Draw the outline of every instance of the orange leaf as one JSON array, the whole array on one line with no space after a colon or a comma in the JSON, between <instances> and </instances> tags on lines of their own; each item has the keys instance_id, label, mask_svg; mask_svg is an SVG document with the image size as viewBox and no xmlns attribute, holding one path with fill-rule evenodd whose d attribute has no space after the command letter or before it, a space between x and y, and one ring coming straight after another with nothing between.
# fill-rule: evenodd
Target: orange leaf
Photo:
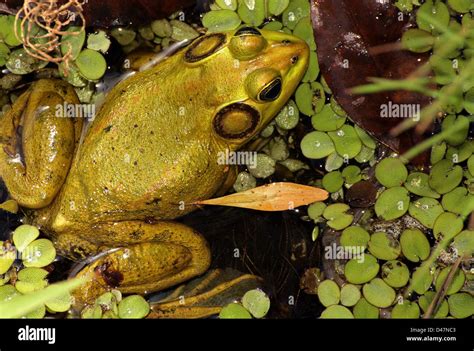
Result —
<instances>
[{"instance_id":1,"label":"orange leaf","mask_svg":"<svg viewBox=\"0 0 474 351\"><path fill-rule=\"evenodd\" d=\"M214 199L204 200L193 203L199 205L215 205L235 207L251 209L263 211L283 211L292 209L319 201L322 201L328 198L328 193L324 190L315 187L291 183L279 182L281 183L273 183L245 191Z\"/></svg>"}]
</instances>

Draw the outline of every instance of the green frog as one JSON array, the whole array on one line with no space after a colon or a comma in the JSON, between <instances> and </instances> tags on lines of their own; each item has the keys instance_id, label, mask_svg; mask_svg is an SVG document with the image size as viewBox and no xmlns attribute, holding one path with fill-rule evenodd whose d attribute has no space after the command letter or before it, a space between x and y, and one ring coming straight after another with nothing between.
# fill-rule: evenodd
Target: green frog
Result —
<instances>
[{"instance_id":1,"label":"green frog","mask_svg":"<svg viewBox=\"0 0 474 351\"><path fill-rule=\"evenodd\" d=\"M94 276L80 291L82 302L92 302L94 297L112 287L118 287L122 292L143 294L162 290L203 274L209 267L211 258L208 244L198 232L173 220L194 210L193 202L211 198L235 176L234 167L217 162L220 153L238 150L261 131L274 117L292 95L307 69L309 50L305 42L288 34L245 27L232 32L207 34L196 39L189 45L150 69L139 72L118 84L109 92L96 116L85 133L82 119L57 117L57 106L80 104L73 88L63 81L46 79L35 82L0 120L0 175L13 198L29 213L28 220L52 238L58 251L63 255L77 259L95 255L99 257L79 271L79 276Z\"/></svg>"}]
</instances>

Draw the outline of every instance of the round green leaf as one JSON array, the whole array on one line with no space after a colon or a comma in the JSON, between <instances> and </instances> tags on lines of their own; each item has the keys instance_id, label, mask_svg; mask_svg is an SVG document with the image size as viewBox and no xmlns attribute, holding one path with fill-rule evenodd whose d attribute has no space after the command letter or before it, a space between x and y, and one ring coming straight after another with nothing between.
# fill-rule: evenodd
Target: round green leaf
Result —
<instances>
[{"instance_id":1,"label":"round green leaf","mask_svg":"<svg viewBox=\"0 0 474 351\"><path fill-rule=\"evenodd\" d=\"M440 194L444 194L449 192L455 188L459 185L463 177L463 172L462 167L453 164L451 160L444 159L434 165L431 170L429 178L429 184L431 188L432 188Z\"/></svg>"},{"instance_id":2,"label":"round green leaf","mask_svg":"<svg viewBox=\"0 0 474 351\"><path fill-rule=\"evenodd\" d=\"M132 295L126 297L122 299L118 305L118 311L120 319L140 319L145 317L149 314L150 307L148 303L142 296L138 295Z\"/></svg>"},{"instance_id":3,"label":"round green leaf","mask_svg":"<svg viewBox=\"0 0 474 351\"><path fill-rule=\"evenodd\" d=\"M410 277L410 273L408 267L402 262L395 260L390 261L386 262L382 265L381 272L381 277L386 283L392 287L396 288L400 288L404 286L408 283Z\"/></svg>"},{"instance_id":4,"label":"round green leaf","mask_svg":"<svg viewBox=\"0 0 474 351\"><path fill-rule=\"evenodd\" d=\"M393 260L397 258L401 252L400 243L390 235L384 232L378 232L371 235L371 238L368 244L368 248L371 254L380 259L385 260Z\"/></svg>"},{"instance_id":5,"label":"round green leaf","mask_svg":"<svg viewBox=\"0 0 474 351\"><path fill-rule=\"evenodd\" d=\"M237 303L232 303L222 308L222 309L219 315L220 320L221 319L251 319L252 317L248 311L248 310L244 308L241 304Z\"/></svg>"},{"instance_id":6,"label":"round green leaf","mask_svg":"<svg viewBox=\"0 0 474 351\"><path fill-rule=\"evenodd\" d=\"M321 315L322 320L323 319L353 319L354 317L351 311L347 308L343 306L339 305L331 305L324 310Z\"/></svg>"},{"instance_id":7,"label":"round green leaf","mask_svg":"<svg viewBox=\"0 0 474 351\"><path fill-rule=\"evenodd\" d=\"M431 198L427 197L423 197L414 201L410 203L409 208L409 213L412 217L416 219L422 224L426 227L432 229L436 220L440 214L444 212L443 208L436 199Z\"/></svg>"},{"instance_id":8,"label":"round green leaf","mask_svg":"<svg viewBox=\"0 0 474 351\"><path fill-rule=\"evenodd\" d=\"M375 171L375 175L378 181L384 186L388 188L397 186L401 186L407 179L408 173L407 169L401 160L397 158L385 158L376 166Z\"/></svg>"},{"instance_id":9,"label":"round green leaf","mask_svg":"<svg viewBox=\"0 0 474 351\"><path fill-rule=\"evenodd\" d=\"M394 308L392 309L391 316L394 319L415 319L419 318L420 314L420 309L417 303L416 302L404 301L404 302L400 304L401 303L396 304Z\"/></svg>"},{"instance_id":10,"label":"round green leaf","mask_svg":"<svg viewBox=\"0 0 474 351\"><path fill-rule=\"evenodd\" d=\"M349 307L353 306L359 301L361 297L361 293L359 288L357 286L350 284L345 284L341 289L340 298L342 306L343 305Z\"/></svg>"},{"instance_id":11,"label":"round green leaf","mask_svg":"<svg viewBox=\"0 0 474 351\"><path fill-rule=\"evenodd\" d=\"M348 282L355 284L362 284L367 282L371 280L378 275L379 267L380 267L375 257L369 254L365 254L360 258L354 258L348 261L345 266L344 271L345 276Z\"/></svg>"},{"instance_id":12,"label":"round green leaf","mask_svg":"<svg viewBox=\"0 0 474 351\"><path fill-rule=\"evenodd\" d=\"M53 262L56 257L56 251L51 241L47 239L37 239L31 243L26 247L22 253L22 257L23 263L25 267L44 267L48 265Z\"/></svg>"},{"instance_id":13,"label":"round green leaf","mask_svg":"<svg viewBox=\"0 0 474 351\"><path fill-rule=\"evenodd\" d=\"M370 304L365 298L361 298L354 307L353 312L356 319L378 319L379 317L379 309L376 307Z\"/></svg>"},{"instance_id":14,"label":"round green leaf","mask_svg":"<svg viewBox=\"0 0 474 351\"><path fill-rule=\"evenodd\" d=\"M319 285L317 291L319 299L322 305L326 307L338 304L340 300L340 289L338 285L334 281L330 280L323 280Z\"/></svg>"},{"instance_id":15,"label":"round green leaf","mask_svg":"<svg viewBox=\"0 0 474 351\"><path fill-rule=\"evenodd\" d=\"M242 305L256 318L263 318L268 312L270 308L270 299L262 290L258 289L254 289L249 291L245 293L242 299Z\"/></svg>"},{"instance_id":16,"label":"round green leaf","mask_svg":"<svg viewBox=\"0 0 474 351\"><path fill-rule=\"evenodd\" d=\"M98 52L90 49L84 49L79 55L76 61L76 64L82 75L89 80L98 80L104 75L107 68L107 64L104 57Z\"/></svg>"},{"instance_id":17,"label":"round green leaf","mask_svg":"<svg viewBox=\"0 0 474 351\"><path fill-rule=\"evenodd\" d=\"M320 132L315 131L307 134L301 141L301 149L305 157L312 159L320 159L325 157L329 155L335 151L334 144L331 139L326 133Z\"/></svg>"},{"instance_id":18,"label":"round green leaf","mask_svg":"<svg viewBox=\"0 0 474 351\"><path fill-rule=\"evenodd\" d=\"M409 261L416 262L422 261L428 258L430 251L430 245L428 240L424 234L420 230L415 228L416 229L407 229L402 232L400 239L401 249L403 254Z\"/></svg>"},{"instance_id":19,"label":"round green leaf","mask_svg":"<svg viewBox=\"0 0 474 351\"><path fill-rule=\"evenodd\" d=\"M392 288L381 279L380 278L376 278L367 283L363 287L363 294L366 300L373 305L377 307L384 308L388 307L392 304L395 299L396 294L394 289Z\"/></svg>"},{"instance_id":20,"label":"round green leaf","mask_svg":"<svg viewBox=\"0 0 474 351\"><path fill-rule=\"evenodd\" d=\"M385 220L392 220L400 217L404 215L407 211L409 206L410 200L408 193L406 189L402 187L392 187L382 192L378 198L375 204L375 211L377 215Z\"/></svg>"}]
</instances>

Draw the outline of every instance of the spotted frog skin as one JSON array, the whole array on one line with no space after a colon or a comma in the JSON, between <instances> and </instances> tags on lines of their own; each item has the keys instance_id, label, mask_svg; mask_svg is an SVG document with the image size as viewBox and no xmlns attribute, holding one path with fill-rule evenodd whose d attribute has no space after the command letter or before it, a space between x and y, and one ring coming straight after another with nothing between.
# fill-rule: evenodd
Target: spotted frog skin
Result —
<instances>
[{"instance_id":1,"label":"spotted frog skin","mask_svg":"<svg viewBox=\"0 0 474 351\"><path fill-rule=\"evenodd\" d=\"M93 273L94 278L81 290L81 298L85 303L115 284L124 293L144 293L161 290L185 281L206 271L210 263L210 252L206 242L198 232L172 220L195 209L193 202L213 197L232 175L232 168L218 163L219 153L238 150L267 125L292 95L307 68L309 51L307 45L299 39L281 32L261 31L251 28L242 28L237 31L209 34L196 39L190 45L146 71L140 72L116 85L109 93L96 117L83 134L83 121L78 118L57 118L55 105L79 103L73 88L60 80L42 80L35 82L0 120L0 174L13 198L27 211L30 223L38 226L53 239L60 253L73 258L81 258L103 252L107 253L85 267L78 275Z\"/></svg>"}]
</instances>

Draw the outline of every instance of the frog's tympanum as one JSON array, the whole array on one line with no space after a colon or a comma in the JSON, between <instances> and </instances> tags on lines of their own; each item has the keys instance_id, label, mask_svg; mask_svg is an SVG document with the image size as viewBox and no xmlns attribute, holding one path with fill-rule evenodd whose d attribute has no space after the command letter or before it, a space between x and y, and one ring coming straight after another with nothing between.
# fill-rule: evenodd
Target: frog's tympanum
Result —
<instances>
[{"instance_id":1,"label":"frog's tympanum","mask_svg":"<svg viewBox=\"0 0 474 351\"><path fill-rule=\"evenodd\" d=\"M238 150L262 130L280 110L295 90L307 67L309 51L305 42L284 33L242 28L231 33L213 33L198 38L187 47L153 67L121 82L110 91L95 119L83 135L83 122L78 118L61 118L57 116L57 105L80 104L73 88L60 80L39 80L15 101L12 109L0 120L0 173L12 198L30 213L29 221L53 239L60 254L77 259L106 252L78 273L84 275L93 272L95 278L82 290L81 295L86 302L111 285L116 285L124 293L147 293L167 288L206 272L210 263L210 252L206 242L198 232L172 220L194 210L192 203L214 196L234 173L232 167L217 163L219 153Z\"/></svg>"}]
</instances>

